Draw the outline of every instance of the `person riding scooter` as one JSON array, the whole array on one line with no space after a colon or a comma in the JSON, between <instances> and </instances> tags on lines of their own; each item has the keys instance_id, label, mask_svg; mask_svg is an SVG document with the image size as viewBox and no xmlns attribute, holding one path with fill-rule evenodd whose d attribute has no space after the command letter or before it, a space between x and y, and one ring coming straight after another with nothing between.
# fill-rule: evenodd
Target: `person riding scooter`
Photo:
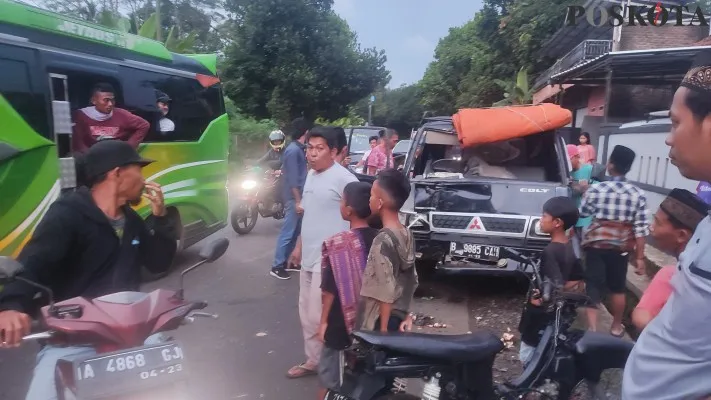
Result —
<instances>
[{"instance_id":1,"label":"person riding scooter","mask_svg":"<svg viewBox=\"0 0 711 400\"><path fill-rule=\"evenodd\" d=\"M122 291L135 291L139 288L142 265L154 273L164 272L170 267L176 250L177 230L174 219L169 216L161 187L155 182L145 182L140 169L153 161L142 158L130 144L120 140L105 140L95 143L84 155L83 165L88 187L82 187L61 197L51 205L29 241L19 255L18 260L24 267L21 277L48 287L53 292L56 302L80 296L92 298ZM19 346L23 336L30 333L32 315L37 311L35 301L36 289L20 280L5 285L0 294L0 348ZM96 350L91 347L46 345L39 351L27 400L56 400L54 371L57 360L94 354ZM128 204L140 201L142 196L148 201L152 214L150 227Z\"/></svg>"}]
</instances>

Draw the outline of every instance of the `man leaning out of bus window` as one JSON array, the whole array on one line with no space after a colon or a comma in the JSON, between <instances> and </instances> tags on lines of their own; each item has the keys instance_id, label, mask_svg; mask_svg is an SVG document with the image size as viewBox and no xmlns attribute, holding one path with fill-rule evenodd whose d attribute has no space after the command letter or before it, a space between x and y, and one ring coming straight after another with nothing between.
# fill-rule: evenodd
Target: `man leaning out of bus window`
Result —
<instances>
[{"instance_id":1,"label":"man leaning out of bus window","mask_svg":"<svg viewBox=\"0 0 711 400\"><path fill-rule=\"evenodd\" d=\"M84 153L98 141L106 139L118 139L128 142L135 150L144 139L150 128L150 123L140 117L133 114L127 110L116 107L115 90L109 83L98 83L91 89L91 106L76 110L73 115L73 121L72 150L77 153Z\"/></svg>"}]
</instances>

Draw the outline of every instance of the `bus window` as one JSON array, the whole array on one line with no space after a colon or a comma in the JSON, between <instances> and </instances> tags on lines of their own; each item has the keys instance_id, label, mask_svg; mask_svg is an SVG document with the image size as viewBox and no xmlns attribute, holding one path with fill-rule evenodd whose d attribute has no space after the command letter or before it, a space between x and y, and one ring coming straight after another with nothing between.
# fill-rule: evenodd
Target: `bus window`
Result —
<instances>
[{"instance_id":1,"label":"bus window","mask_svg":"<svg viewBox=\"0 0 711 400\"><path fill-rule=\"evenodd\" d=\"M170 75L128 67L124 67L121 74L126 95L126 106L128 110L142 117L151 123L151 128L144 142L197 141L212 120L224 113L222 104L221 93L218 86L203 88L196 79L180 76ZM170 98L167 115L163 115L158 104L158 98L164 94Z\"/></svg>"},{"instance_id":2,"label":"bus window","mask_svg":"<svg viewBox=\"0 0 711 400\"><path fill-rule=\"evenodd\" d=\"M0 79L0 93L10 104L16 112L20 114L28 125L29 125L39 134L47 138L51 138L45 99L42 93L37 90L33 90L30 79L29 65L25 62L11 59L0 58L0 70L2 74L2 79Z\"/></svg>"}]
</instances>

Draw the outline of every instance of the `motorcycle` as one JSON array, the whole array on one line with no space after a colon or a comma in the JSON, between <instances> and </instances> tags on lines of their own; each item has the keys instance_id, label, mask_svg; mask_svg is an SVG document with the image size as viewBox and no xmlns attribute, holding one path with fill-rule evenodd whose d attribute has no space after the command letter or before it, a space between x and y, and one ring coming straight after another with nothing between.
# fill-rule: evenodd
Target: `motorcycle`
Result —
<instances>
[{"instance_id":1,"label":"motorcycle","mask_svg":"<svg viewBox=\"0 0 711 400\"><path fill-rule=\"evenodd\" d=\"M98 354L69 359L60 359L54 368L58 400L129 399L133 400L162 398L185 399L188 375L182 344L164 336L153 345L144 345L146 339L194 321L196 317L218 318L219 316L199 311L207 307L207 303L202 301L186 301L184 297L184 276L205 263L214 262L226 252L229 244L228 239L222 238L209 243L200 251L200 261L183 271L180 277L180 289L175 291L159 289L149 293L137 292L119 292L92 299L79 297L55 303L51 289L21 277L22 265L10 258L0 257L0 285L15 281L22 281L46 293L49 299L49 305L42 308L40 320L33 323L33 333L24 337L22 341L37 341L58 346L92 346ZM37 327L45 329L39 333Z\"/></svg>"},{"instance_id":2,"label":"motorcycle","mask_svg":"<svg viewBox=\"0 0 711 400\"><path fill-rule=\"evenodd\" d=\"M611 369L623 369L634 343L607 334L571 329L572 325L577 316L577 308L589 304L589 298L583 294L555 291L550 281L542 282L538 267L539 263L511 249L501 248L506 257L519 263L519 271L524 272L532 266L531 287L542 293L543 305L551 317L531 360L520 376L508 382L494 385L492 369L496 355L505 348L502 341L492 333L483 331L464 335L439 335L412 333L362 331L354 333L354 345L344 352L345 365L341 389L337 392L329 391L323 400L441 400L540 399L593 399L600 400L612 398L602 386L603 373ZM407 383L403 378L418 378L426 381L420 398L404 392Z\"/></svg>"},{"instance_id":3,"label":"motorcycle","mask_svg":"<svg viewBox=\"0 0 711 400\"><path fill-rule=\"evenodd\" d=\"M281 171L277 169L273 171L268 170L264 172L258 167L253 167L247 171L243 179L239 182L239 186L233 189L237 191L237 200L232 210L231 219L231 224L236 233L241 235L248 234L253 229L257 222L258 216L265 218L271 217L278 220L284 218L284 205L278 192L279 184L281 177Z\"/></svg>"}]
</instances>

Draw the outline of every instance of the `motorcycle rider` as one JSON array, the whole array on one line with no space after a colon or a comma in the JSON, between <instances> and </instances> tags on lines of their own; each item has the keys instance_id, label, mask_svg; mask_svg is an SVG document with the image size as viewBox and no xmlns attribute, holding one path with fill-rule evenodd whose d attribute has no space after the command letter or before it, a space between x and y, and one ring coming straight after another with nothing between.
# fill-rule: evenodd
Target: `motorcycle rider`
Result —
<instances>
[{"instance_id":1,"label":"motorcycle rider","mask_svg":"<svg viewBox=\"0 0 711 400\"><path fill-rule=\"evenodd\" d=\"M285 146L285 134L280 130L274 130L269 135L269 142L270 148L264 156L257 160L256 165L263 166L273 170L279 170L281 167L281 159L283 150Z\"/></svg>"},{"instance_id":2,"label":"motorcycle rider","mask_svg":"<svg viewBox=\"0 0 711 400\"><path fill-rule=\"evenodd\" d=\"M89 186L66 193L51 205L17 259L25 266L21 276L51 289L57 302L80 296L93 298L112 293L139 290L142 265L156 273L166 271L170 266L176 250L177 230L167 212L161 187L155 182L144 182L140 169L152 162L139 156L129 143L118 140L105 140L97 143L86 152L83 164ZM6 285L0 293L0 347L18 347L23 336L30 333L31 316L37 311L33 299L38 291L24 282L16 281ZM26 400L52 400L57 398L54 380L54 369L58 359L87 356L95 353L94 348L77 346L61 347L44 345L37 356L33 377ZM142 196L149 202L152 213L150 224L143 220L128 204L140 201Z\"/></svg>"}]
</instances>

